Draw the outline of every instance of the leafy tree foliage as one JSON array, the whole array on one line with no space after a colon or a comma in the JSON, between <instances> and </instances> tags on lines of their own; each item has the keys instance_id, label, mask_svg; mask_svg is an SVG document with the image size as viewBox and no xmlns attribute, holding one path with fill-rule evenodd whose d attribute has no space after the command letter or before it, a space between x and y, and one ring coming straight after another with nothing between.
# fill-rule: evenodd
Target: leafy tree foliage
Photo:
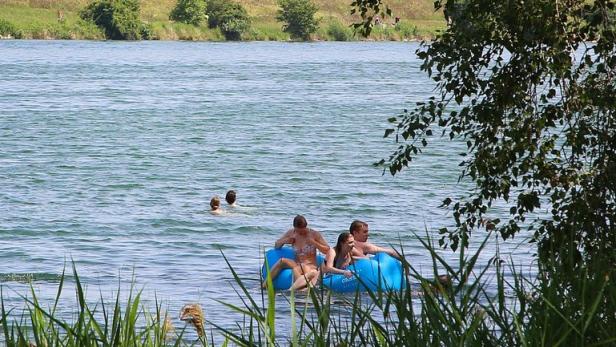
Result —
<instances>
[{"instance_id":1,"label":"leafy tree foliage","mask_svg":"<svg viewBox=\"0 0 616 347\"><path fill-rule=\"evenodd\" d=\"M207 4L208 8L208 24L210 28L218 27L221 31L227 40L240 40L242 34L250 29L250 18L246 10L241 4L228 0L209 0Z\"/></svg>"},{"instance_id":2,"label":"leafy tree foliage","mask_svg":"<svg viewBox=\"0 0 616 347\"><path fill-rule=\"evenodd\" d=\"M105 36L109 39L116 40L138 40L144 38L148 38L148 28L143 24L139 18L140 14L140 5L139 0L95 0L83 9L80 14L82 19L92 21L105 32Z\"/></svg>"},{"instance_id":3,"label":"leafy tree foliage","mask_svg":"<svg viewBox=\"0 0 616 347\"><path fill-rule=\"evenodd\" d=\"M512 237L527 223L535 230L534 240L538 242L540 259L551 257L571 263L571 268L583 262L603 268L613 268L616 263L616 37L614 29L614 0L538 0L532 1L436 0L435 7L444 10L449 24L447 30L431 43L422 45L417 54L423 61L421 68L436 82L438 96L417 104L416 108L390 120L394 126L386 131L386 136L394 134L399 146L389 159L380 161L394 174L409 165L434 136L441 135L466 142L467 150L461 162L461 177L469 178L476 184L475 190L464 198L449 197L443 201L452 211L456 226L454 230L440 229L444 236L441 242L454 248L466 246L469 234L479 227L490 207L497 201L508 203L510 215L503 221L495 220L496 229L504 239ZM357 0L358 11L373 10L379 0ZM548 212L549 218L536 217L539 209Z\"/></svg>"},{"instance_id":4,"label":"leafy tree foliage","mask_svg":"<svg viewBox=\"0 0 616 347\"><path fill-rule=\"evenodd\" d=\"M198 25L203 21L207 20L206 9L207 11L207 3L203 0L178 0L175 7L170 14L170 19L172 20L189 24Z\"/></svg>"},{"instance_id":5,"label":"leafy tree foliage","mask_svg":"<svg viewBox=\"0 0 616 347\"><path fill-rule=\"evenodd\" d=\"M311 34L317 31L318 29L319 20L314 17L319 8L309 0L279 0L278 4L281 8L276 17L278 21L283 22L283 31L289 33L292 39L309 40Z\"/></svg>"}]
</instances>

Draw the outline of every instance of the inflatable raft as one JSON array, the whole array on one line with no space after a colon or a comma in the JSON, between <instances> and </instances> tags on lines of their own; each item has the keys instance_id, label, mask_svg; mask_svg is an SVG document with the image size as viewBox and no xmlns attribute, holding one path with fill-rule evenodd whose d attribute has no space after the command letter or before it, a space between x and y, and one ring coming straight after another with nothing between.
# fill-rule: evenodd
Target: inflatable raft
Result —
<instances>
[{"instance_id":1,"label":"inflatable raft","mask_svg":"<svg viewBox=\"0 0 616 347\"><path fill-rule=\"evenodd\" d=\"M353 277L348 278L341 274L328 274L323 277L322 284L333 291L337 292L374 291L384 291L401 290L405 285L405 277L401 262L385 253L378 253L373 257L364 259L360 259L351 264L347 269L355 274ZM265 254L265 262L262 268L262 278L266 278L268 270L281 258L295 259L295 251L290 247L284 247L279 249L274 249L268 250ZM293 282L291 269L283 269L273 281L274 290L285 290L290 288ZM319 266L323 263L324 257L318 254L317 259Z\"/></svg>"}]
</instances>

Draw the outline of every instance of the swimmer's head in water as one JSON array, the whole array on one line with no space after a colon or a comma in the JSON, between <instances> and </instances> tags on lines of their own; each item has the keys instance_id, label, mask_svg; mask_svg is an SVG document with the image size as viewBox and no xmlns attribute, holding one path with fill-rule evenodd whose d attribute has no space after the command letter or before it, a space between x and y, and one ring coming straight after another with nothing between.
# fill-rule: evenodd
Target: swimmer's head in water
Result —
<instances>
[{"instance_id":1,"label":"swimmer's head in water","mask_svg":"<svg viewBox=\"0 0 616 347\"><path fill-rule=\"evenodd\" d=\"M210 202L210 206L212 210L215 210L219 208L220 206L220 200L218 196L214 196L211 200Z\"/></svg>"},{"instance_id":2,"label":"swimmer's head in water","mask_svg":"<svg viewBox=\"0 0 616 347\"><path fill-rule=\"evenodd\" d=\"M225 198L226 202L230 205L234 204L236 200L236 192L233 190L229 190L226 194Z\"/></svg>"}]
</instances>

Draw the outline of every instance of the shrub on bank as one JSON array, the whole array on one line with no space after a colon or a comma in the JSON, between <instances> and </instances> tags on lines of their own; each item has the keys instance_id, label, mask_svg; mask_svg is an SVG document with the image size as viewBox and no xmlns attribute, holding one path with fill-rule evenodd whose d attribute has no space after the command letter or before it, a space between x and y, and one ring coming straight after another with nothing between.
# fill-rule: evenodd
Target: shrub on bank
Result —
<instances>
[{"instance_id":1,"label":"shrub on bank","mask_svg":"<svg viewBox=\"0 0 616 347\"><path fill-rule=\"evenodd\" d=\"M118 40L137 40L149 38L151 29L139 19L140 15L140 4L139 0L95 0L83 9L80 13L82 19L91 21L103 30L107 39Z\"/></svg>"},{"instance_id":2,"label":"shrub on bank","mask_svg":"<svg viewBox=\"0 0 616 347\"><path fill-rule=\"evenodd\" d=\"M349 41L353 39L353 33L351 28L342 24L339 21L335 20L330 22L327 28L327 34L331 40L336 41Z\"/></svg>"},{"instance_id":3,"label":"shrub on bank","mask_svg":"<svg viewBox=\"0 0 616 347\"><path fill-rule=\"evenodd\" d=\"M169 18L172 20L188 24L197 25L207 20L207 3L203 0L178 0L175 7L171 12Z\"/></svg>"},{"instance_id":4,"label":"shrub on bank","mask_svg":"<svg viewBox=\"0 0 616 347\"><path fill-rule=\"evenodd\" d=\"M0 19L0 37L21 38L21 36L14 25L10 22L6 20L2 19Z\"/></svg>"},{"instance_id":5,"label":"shrub on bank","mask_svg":"<svg viewBox=\"0 0 616 347\"><path fill-rule=\"evenodd\" d=\"M280 7L276 19L281 22L283 22L283 31L289 33L292 39L305 40L309 40L311 35L317 31L319 27L319 20L314 17L319 8L309 0L279 0L278 4Z\"/></svg>"},{"instance_id":6,"label":"shrub on bank","mask_svg":"<svg viewBox=\"0 0 616 347\"><path fill-rule=\"evenodd\" d=\"M235 41L241 39L243 34L250 29L250 18L246 10L241 4L228 0L209 0L207 4L208 12L208 24L210 28L219 28L221 32L227 40L231 40Z\"/></svg>"}]
</instances>

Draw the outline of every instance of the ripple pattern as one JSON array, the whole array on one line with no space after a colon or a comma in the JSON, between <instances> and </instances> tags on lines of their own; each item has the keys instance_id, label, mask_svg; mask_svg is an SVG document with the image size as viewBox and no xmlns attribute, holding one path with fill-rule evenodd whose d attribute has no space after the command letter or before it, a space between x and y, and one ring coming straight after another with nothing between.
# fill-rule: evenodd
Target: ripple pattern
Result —
<instances>
[{"instance_id":1,"label":"ripple pattern","mask_svg":"<svg viewBox=\"0 0 616 347\"><path fill-rule=\"evenodd\" d=\"M434 87L419 70L415 43L245 43L0 41L0 262L3 266L0 281L16 290L6 292L8 305L21 303L17 293L27 289L26 281L32 281L43 297L54 298L59 275L74 261L93 299L117 289L119 275L128 284L134 274L147 299L153 300L155 293L175 308L188 301L207 302L208 315L225 317L226 309L214 300L235 301L235 295L228 288L231 278L221 257L223 251L238 272L247 279L256 278L263 251L289 226L295 214L305 214L311 226L322 231L330 243L357 218L370 223L374 243L403 245L418 268L429 269L430 261L413 235L450 224L451 217L438 207L445 196L462 196L470 188L465 182L457 183L458 153L464 150L464 144L438 140L402 175L391 177L372 165L396 147L382 136L389 117L431 95ZM239 208L220 218L207 213L209 199L230 189L238 191ZM502 244L500 251L528 265L531 251L517 242Z\"/></svg>"}]
</instances>

